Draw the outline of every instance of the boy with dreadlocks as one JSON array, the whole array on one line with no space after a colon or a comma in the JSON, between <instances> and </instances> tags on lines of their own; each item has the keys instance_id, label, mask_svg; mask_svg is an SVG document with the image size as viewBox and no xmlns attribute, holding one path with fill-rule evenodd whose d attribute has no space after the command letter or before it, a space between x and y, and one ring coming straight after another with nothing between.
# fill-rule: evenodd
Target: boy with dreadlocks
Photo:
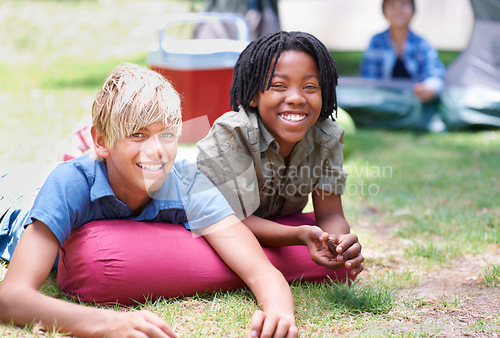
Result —
<instances>
[{"instance_id":1,"label":"boy with dreadlocks","mask_svg":"<svg viewBox=\"0 0 500 338\"><path fill-rule=\"evenodd\" d=\"M297 246L308 247L307 259L330 269L333 278L355 278L363 269L362 263L361 246L356 235L350 232L350 227L344 217L341 201L347 175L343 168L343 129L335 120L333 115L337 108L336 89L338 76L335 61L323 43L309 33L280 31L252 41L241 54L235 66L230 94L231 110L217 119L208 135L198 143L198 166L219 188L237 214L256 236L262 245L270 247ZM272 218L290 216L303 225L289 226L275 222ZM307 203L311 194L314 208L314 217L310 214L312 221L300 213ZM295 262L289 261L287 269L297 269ZM328 242L333 242L336 246L329 249ZM290 271L282 271L287 279ZM308 272L304 271L302 276L307 279Z\"/></svg>"}]
</instances>

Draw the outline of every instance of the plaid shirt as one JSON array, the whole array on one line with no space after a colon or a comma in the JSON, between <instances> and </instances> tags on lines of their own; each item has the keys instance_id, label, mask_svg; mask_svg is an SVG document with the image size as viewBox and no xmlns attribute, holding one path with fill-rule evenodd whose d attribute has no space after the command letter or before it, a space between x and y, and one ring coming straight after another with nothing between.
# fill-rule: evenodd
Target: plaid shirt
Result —
<instances>
[{"instance_id":1,"label":"plaid shirt","mask_svg":"<svg viewBox=\"0 0 500 338\"><path fill-rule=\"evenodd\" d=\"M445 68L439 57L437 52L426 40L410 31L409 32L402 55L402 61L412 80L418 82L424 82L438 94L443 89L444 83ZM397 57L395 49L388 30L387 30L372 37L368 48L364 54L361 66L361 77L386 80L392 79L392 73Z\"/></svg>"}]
</instances>

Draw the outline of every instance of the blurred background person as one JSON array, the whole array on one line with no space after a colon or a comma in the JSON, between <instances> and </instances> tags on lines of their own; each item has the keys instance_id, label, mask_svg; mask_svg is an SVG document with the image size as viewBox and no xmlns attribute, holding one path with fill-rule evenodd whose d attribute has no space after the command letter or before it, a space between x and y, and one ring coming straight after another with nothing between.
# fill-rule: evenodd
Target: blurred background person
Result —
<instances>
[{"instance_id":1,"label":"blurred background person","mask_svg":"<svg viewBox=\"0 0 500 338\"><path fill-rule=\"evenodd\" d=\"M382 5L383 13L389 24L389 28L383 32L377 34L372 37L368 47L363 56L360 75L365 78L385 80L400 79L407 79L415 82L413 89L415 94L423 104L422 110L423 116L423 127L427 129L437 109L440 94L444 87L445 66L439 58L437 50L430 45L424 38L414 33L410 28L410 23L416 11L414 0L383 0Z\"/></svg>"}]
</instances>

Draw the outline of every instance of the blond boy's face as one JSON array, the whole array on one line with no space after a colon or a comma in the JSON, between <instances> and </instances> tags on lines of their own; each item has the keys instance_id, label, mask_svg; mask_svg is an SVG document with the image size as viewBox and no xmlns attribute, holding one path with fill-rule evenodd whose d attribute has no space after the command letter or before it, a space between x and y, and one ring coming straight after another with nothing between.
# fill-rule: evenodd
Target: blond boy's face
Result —
<instances>
[{"instance_id":1,"label":"blond boy's face","mask_svg":"<svg viewBox=\"0 0 500 338\"><path fill-rule=\"evenodd\" d=\"M177 130L172 130L162 123L155 123L124 138L116 141L111 149L105 146L100 147L96 147L97 154L105 159L108 173L109 183L115 194L120 200L126 203L131 199L143 198L147 198L148 194L159 189L162 185L167 175L170 171L177 153Z\"/></svg>"}]
</instances>

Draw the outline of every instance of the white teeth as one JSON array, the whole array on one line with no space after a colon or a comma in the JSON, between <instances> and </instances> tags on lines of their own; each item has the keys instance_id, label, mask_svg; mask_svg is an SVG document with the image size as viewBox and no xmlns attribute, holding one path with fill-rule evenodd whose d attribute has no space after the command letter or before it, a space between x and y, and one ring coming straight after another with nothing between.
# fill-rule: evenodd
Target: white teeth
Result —
<instances>
[{"instance_id":1,"label":"white teeth","mask_svg":"<svg viewBox=\"0 0 500 338\"><path fill-rule=\"evenodd\" d=\"M158 171L162 169L163 165L163 164L154 165L150 164L145 164L139 163L138 166L147 171Z\"/></svg>"},{"instance_id":2,"label":"white teeth","mask_svg":"<svg viewBox=\"0 0 500 338\"><path fill-rule=\"evenodd\" d=\"M294 114L281 114L280 117L285 120L293 122L298 122L304 119L305 119L306 115Z\"/></svg>"}]
</instances>

